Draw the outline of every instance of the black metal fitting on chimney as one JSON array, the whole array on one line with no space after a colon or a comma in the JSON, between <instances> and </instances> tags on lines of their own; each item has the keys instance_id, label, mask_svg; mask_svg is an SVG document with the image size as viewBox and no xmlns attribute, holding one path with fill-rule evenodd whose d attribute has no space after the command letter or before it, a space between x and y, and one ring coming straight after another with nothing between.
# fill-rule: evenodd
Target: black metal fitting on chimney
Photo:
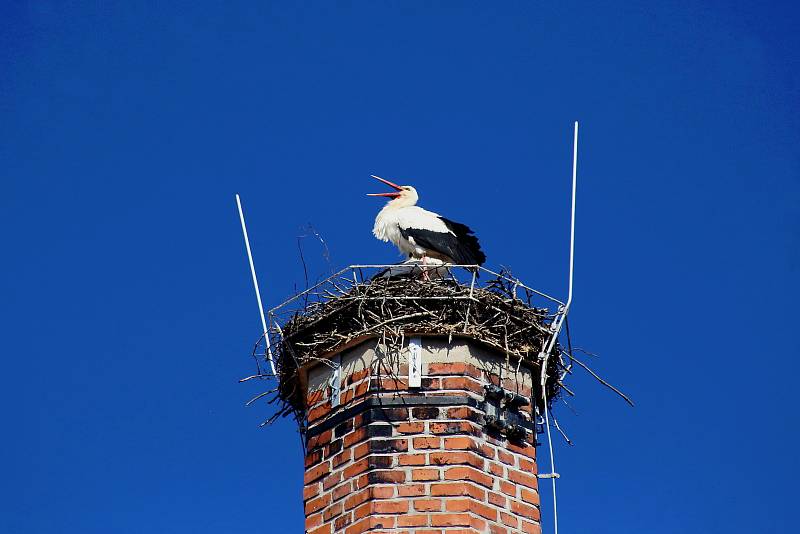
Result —
<instances>
[{"instance_id":1,"label":"black metal fitting on chimney","mask_svg":"<svg viewBox=\"0 0 800 534\"><path fill-rule=\"evenodd\" d=\"M485 426L488 432L506 437L510 442L523 442L530 431L535 435L535 425L525 418L525 414L520 412L520 408L529 405L530 401L522 395L507 391L500 387L492 384L484 385L485 399L481 406L486 414L484 418Z\"/></svg>"}]
</instances>

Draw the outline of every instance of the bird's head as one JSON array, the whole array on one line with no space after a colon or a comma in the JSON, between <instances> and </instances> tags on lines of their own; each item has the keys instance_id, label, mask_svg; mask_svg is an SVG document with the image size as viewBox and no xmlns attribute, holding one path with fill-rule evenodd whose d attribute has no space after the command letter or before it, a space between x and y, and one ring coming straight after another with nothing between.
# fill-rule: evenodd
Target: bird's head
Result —
<instances>
[{"instance_id":1,"label":"bird's head","mask_svg":"<svg viewBox=\"0 0 800 534\"><path fill-rule=\"evenodd\" d=\"M407 186L401 186L389 181L374 175L372 175L373 178L395 189L395 191L383 193L368 194L368 196L379 197L388 197L391 199L388 204L398 207L412 206L415 205L419 197L414 187L406 185Z\"/></svg>"}]
</instances>

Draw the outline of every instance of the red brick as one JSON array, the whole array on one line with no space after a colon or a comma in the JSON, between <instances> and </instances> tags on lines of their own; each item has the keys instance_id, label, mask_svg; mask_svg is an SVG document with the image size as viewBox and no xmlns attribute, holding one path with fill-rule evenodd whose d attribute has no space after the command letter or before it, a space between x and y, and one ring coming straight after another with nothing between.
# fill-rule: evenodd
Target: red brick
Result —
<instances>
[{"instance_id":1,"label":"red brick","mask_svg":"<svg viewBox=\"0 0 800 534\"><path fill-rule=\"evenodd\" d=\"M367 381L363 381L355 387L354 394L355 397L358 398L363 396L367 394L368 390L369 384Z\"/></svg>"},{"instance_id":2,"label":"red brick","mask_svg":"<svg viewBox=\"0 0 800 534\"><path fill-rule=\"evenodd\" d=\"M527 534L542 534L542 531L540 525L528 522L523 520L522 523L522 531Z\"/></svg>"},{"instance_id":3,"label":"red brick","mask_svg":"<svg viewBox=\"0 0 800 534\"><path fill-rule=\"evenodd\" d=\"M405 482L406 475L404 471L400 470L396 471L381 470L379 471L374 471L368 474L368 481L373 484L388 483L400 483Z\"/></svg>"},{"instance_id":4,"label":"red brick","mask_svg":"<svg viewBox=\"0 0 800 534\"><path fill-rule=\"evenodd\" d=\"M323 479L323 490L327 491L338 484L342 479L342 472L336 472Z\"/></svg>"},{"instance_id":5,"label":"red brick","mask_svg":"<svg viewBox=\"0 0 800 534\"><path fill-rule=\"evenodd\" d=\"M507 477L512 482L526 486L533 489L537 488L538 480L535 476L520 472L515 470L509 469Z\"/></svg>"},{"instance_id":6,"label":"red brick","mask_svg":"<svg viewBox=\"0 0 800 534\"><path fill-rule=\"evenodd\" d=\"M353 453L353 460L357 460L369 454L370 447L369 442L365 442L356 446L352 449Z\"/></svg>"},{"instance_id":7,"label":"red brick","mask_svg":"<svg viewBox=\"0 0 800 534\"><path fill-rule=\"evenodd\" d=\"M540 498L538 492L529 490L521 487L521 498L524 502L538 506L540 503Z\"/></svg>"},{"instance_id":8,"label":"red brick","mask_svg":"<svg viewBox=\"0 0 800 534\"><path fill-rule=\"evenodd\" d=\"M315 483L304 487L303 494L304 501L317 495L320 493L320 487L319 483Z\"/></svg>"},{"instance_id":9,"label":"red brick","mask_svg":"<svg viewBox=\"0 0 800 534\"><path fill-rule=\"evenodd\" d=\"M377 453L385 453L408 452L408 439L402 438L395 438L393 439L372 439L368 441L370 452Z\"/></svg>"},{"instance_id":10,"label":"red brick","mask_svg":"<svg viewBox=\"0 0 800 534\"><path fill-rule=\"evenodd\" d=\"M420 437L416 438L413 438L413 445L414 449L437 449L441 447L441 439L434 437Z\"/></svg>"},{"instance_id":11,"label":"red brick","mask_svg":"<svg viewBox=\"0 0 800 534\"><path fill-rule=\"evenodd\" d=\"M491 524L490 523L488 532L491 534L508 534L508 529L499 525L495 524Z\"/></svg>"},{"instance_id":12,"label":"red brick","mask_svg":"<svg viewBox=\"0 0 800 534\"><path fill-rule=\"evenodd\" d=\"M444 439L444 448L448 450L469 450L475 448L475 443L473 439L469 437L448 437Z\"/></svg>"},{"instance_id":13,"label":"red brick","mask_svg":"<svg viewBox=\"0 0 800 534\"><path fill-rule=\"evenodd\" d=\"M349 512L340 516L334 520L334 530L342 530L346 526L352 523L353 519L353 513Z\"/></svg>"},{"instance_id":14,"label":"red brick","mask_svg":"<svg viewBox=\"0 0 800 534\"><path fill-rule=\"evenodd\" d=\"M486 519L493 521L497 521L498 514L497 510L491 507L481 503L472 501L470 511Z\"/></svg>"},{"instance_id":15,"label":"red brick","mask_svg":"<svg viewBox=\"0 0 800 534\"><path fill-rule=\"evenodd\" d=\"M517 502L511 502L511 511L517 515L521 515L532 520L539 521L540 515L538 508Z\"/></svg>"},{"instance_id":16,"label":"red brick","mask_svg":"<svg viewBox=\"0 0 800 534\"><path fill-rule=\"evenodd\" d=\"M488 471L494 475L500 477L505 477L505 470L503 466L495 462L488 462Z\"/></svg>"},{"instance_id":17,"label":"red brick","mask_svg":"<svg viewBox=\"0 0 800 534\"><path fill-rule=\"evenodd\" d=\"M395 486L374 486L370 489L372 498L379 499L385 499L393 497L395 492Z\"/></svg>"},{"instance_id":18,"label":"red brick","mask_svg":"<svg viewBox=\"0 0 800 534\"><path fill-rule=\"evenodd\" d=\"M470 467L453 467L447 469L445 472L445 480L468 480L476 483L491 489L493 488L494 479L490 476L482 472Z\"/></svg>"},{"instance_id":19,"label":"red brick","mask_svg":"<svg viewBox=\"0 0 800 534\"><path fill-rule=\"evenodd\" d=\"M417 496L421 496L426 494L426 490L425 485L421 484L409 484L409 485L398 486L398 496L403 497Z\"/></svg>"},{"instance_id":20,"label":"red brick","mask_svg":"<svg viewBox=\"0 0 800 534\"><path fill-rule=\"evenodd\" d=\"M398 465L403 466L417 466L426 464L426 454L402 454L398 456Z\"/></svg>"},{"instance_id":21,"label":"red brick","mask_svg":"<svg viewBox=\"0 0 800 534\"><path fill-rule=\"evenodd\" d=\"M503 381L503 385L504 389L511 391L521 396L530 398L532 392L530 388L521 384L518 380L511 378L505 378Z\"/></svg>"},{"instance_id":22,"label":"red brick","mask_svg":"<svg viewBox=\"0 0 800 534\"><path fill-rule=\"evenodd\" d=\"M354 397L354 391L352 388L340 393L340 405L345 405L349 403Z\"/></svg>"},{"instance_id":23,"label":"red brick","mask_svg":"<svg viewBox=\"0 0 800 534\"><path fill-rule=\"evenodd\" d=\"M522 471L535 474L537 473L537 467L536 463L526 458L519 458L519 467Z\"/></svg>"},{"instance_id":24,"label":"red brick","mask_svg":"<svg viewBox=\"0 0 800 534\"><path fill-rule=\"evenodd\" d=\"M322 513L318 513L307 516L305 522L305 526L306 530L308 530L317 527L323 523Z\"/></svg>"},{"instance_id":25,"label":"red brick","mask_svg":"<svg viewBox=\"0 0 800 534\"><path fill-rule=\"evenodd\" d=\"M428 515L404 515L397 518L397 527L412 527L427 526L428 522ZM418 529L416 532L420 532Z\"/></svg>"},{"instance_id":26,"label":"red brick","mask_svg":"<svg viewBox=\"0 0 800 534\"><path fill-rule=\"evenodd\" d=\"M354 494L347 498L344 502L344 509L348 510L352 509L360 505L370 499L370 494L368 490L364 490Z\"/></svg>"},{"instance_id":27,"label":"red brick","mask_svg":"<svg viewBox=\"0 0 800 534\"><path fill-rule=\"evenodd\" d=\"M440 474L438 469L412 469L412 481L435 481L440 479Z\"/></svg>"},{"instance_id":28,"label":"red brick","mask_svg":"<svg viewBox=\"0 0 800 534\"><path fill-rule=\"evenodd\" d=\"M327 430L317 435L310 437L307 444L307 449L310 450L323 446L331 442L332 434L332 430Z\"/></svg>"},{"instance_id":29,"label":"red brick","mask_svg":"<svg viewBox=\"0 0 800 534\"><path fill-rule=\"evenodd\" d=\"M384 528L393 528L395 524L395 517L379 517L371 516L366 518L365 518L352 525L345 530L345 534L361 534L369 530Z\"/></svg>"},{"instance_id":30,"label":"red brick","mask_svg":"<svg viewBox=\"0 0 800 534\"><path fill-rule=\"evenodd\" d=\"M508 443L507 446L508 449L513 452L524 455L534 460L536 459L535 452L535 447L527 444L523 446L519 446L512 443Z\"/></svg>"},{"instance_id":31,"label":"red brick","mask_svg":"<svg viewBox=\"0 0 800 534\"><path fill-rule=\"evenodd\" d=\"M348 434L344 438L344 447L348 448L357 443L367 438L367 432L365 427L361 427Z\"/></svg>"},{"instance_id":32,"label":"red brick","mask_svg":"<svg viewBox=\"0 0 800 534\"><path fill-rule=\"evenodd\" d=\"M487 498L488 502L492 504L501 508L506 508L507 504L507 498L497 493L493 492L487 492Z\"/></svg>"},{"instance_id":33,"label":"red brick","mask_svg":"<svg viewBox=\"0 0 800 534\"><path fill-rule=\"evenodd\" d=\"M331 500L331 494L324 494L316 498L309 500L305 505L305 515L307 516L324 508L330 504Z\"/></svg>"},{"instance_id":34,"label":"red brick","mask_svg":"<svg viewBox=\"0 0 800 534\"><path fill-rule=\"evenodd\" d=\"M344 477L347 479L351 479L357 475L363 473L369 469L369 461L366 457L354 463L345 469L344 470Z\"/></svg>"},{"instance_id":35,"label":"red brick","mask_svg":"<svg viewBox=\"0 0 800 534\"><path fill-rule=\"evenodd\" d=\"M515 528L519 528L519 519L512 515L502 511L500 511L500 521L504 524L510 527Z\"/></svg>"},{"instance_id":36,"label":"red brick","mask_svg":"<svg viewBox=\"0 0 800 534\"><path fill-rule=\"evenodd\" d=\"M487 523L483 519L476 517L471 517L471 522L470 526L477 532L481 532L482 533L487 531Z\"/></svg>"},{"instance_id":37,"label":"red brick","mask_svg":"<svg viewBox=\"0 0 800 534\"><path fill-rule=\"evenodd\" d=\"M372 503L366 503L353 510L353 517L357 522L359 519L363 519L372 515Z\"/></svg>"},{"instance_id":38,"label":"red brick","mask_svg":"<svg viewBox=\"0 0 800 534\"><path fill-rule=\"evenodd\" d=\"M347 378L346 383L348 385L352 385L362 380L367 377L369 373L369 369L366 368L359 371L354 372Z\"/></svg>"},{"instance_id":39,"label":"red brick","mask_svg":"<svg viewBox=\"0 0 800 534\"><path fill-rule=\"evenodd\" d=\"M352 486L350 482L346 482L346 483L334 489L332 493L332 500L336 501L347 495L349 495L352 491Z\"/></svg>"},{"instance_id":40,"label":"red brick","mask_svg":"<svg viewBox=\"0 0 800 534\"><path fill-rule=\"evenodd\" d=\"M317 390L314 390L309 392L306 397L306 406L310 407L322 401L325 397L325 392L322 388Z\"/></svg>"},{"instance_id":41,"label":"red brick","mask_svg":"<svg viewBox=\"0 0 800 534\"><path fill-rule=\"evenodd\" d=\"M503 450L498 449L497 451L498 459L502 462L508 465L513 466L516 464L515 457L511 454Z\"/></svg>"},{"instance_id":42,"label":"red brick","mask_svg":"<svg viewBox=\"0 0 800 534\"><path fill-rule=\"evenodd\" d=\"M474 413L472 409L467 407L457 407L453 408L448 408L447 413L448 418L453 419L464 419L468 420L472 417Z\"/></svg>"},{"instance_id":43,"label":"red brick","mask_svg":"<svg viewBox=\"0 0 800 534\"><path fill-rule=\"evenodd\" d=\"M329 413L331 409L330 401L326 401L308 411L307 418L307 422L312 422L323 417Z\"/></svg>"},{"instance_id":44,"label":"red brick","mask_svg":"<svg viewBox=\"0 0 800 534\"><path fill-rule=\"evenodd\" d=\"M308 468L315 465L321 461L323 456L322 451L319 447L315 449L308 452L305 458L304 464L306 468Z\"/></svg>"},{"instance_id":45,"label":"red brick","mask_svg":"<svg viewBox=\"0 0 800 534\"><path fill-rule=\"evenodd\" d=\"M442 389L449 390L460 390L471 391L479 394L483 394L483 388L477 381L464 377L449 377L442 379Z\"/></svg>"},{"instance_id":46,"label":"red brick","mask_svg":"<svg viewBox=\"0 0 800 534\"><path fill-rule=\"evenodd\" d=\"M369 521L370 526L372 529L385 528L394 528L396 521L396 517L377 516L379 517L371 517Z\"/></svg>"},{"instance_id":47,"label":"red brick","mask_svg":"<svg viewBox=\"0 0 800 534\"><path fill-rule=\"evenodd\" d=\"M432 484L430 487L431 496L460 496L467 495L472 497L481 501L485 500L485 491L478 488L470 484L461 482L459 483L448 483Z\"/></svg>"},{"instance_id":48,"label":"red brick","mask_svg":"<svg viewBox=\"0 0 800 534\"><path fill-rule=\"evenodd\" d=\"M485 444L481 444L478 450L479 450L480 454L489 459L495 459L495 449L491 445Z\"/></svg>"},{"instance_id":49,"label":"red brick","mask_svg":"<svg viewBox=\"0 0 800 534\"><path fill-rule=\"evenodd\" d=\"M418 512L438 512L442 510L442 499L414 499L414 509Z\"/></svg>"},{"instance_id":50,"label":"red brick","mask_svg":"<svg viewBox=\"0 0 800 534\"><path fill-rule=\"evenodd\" d=\"M425 429L425 424L422 422L401 422L396 425L395 428L399 433L404 434L424 433Z\"/></svg>"},{"instance_id":51,"label":"red brick","mask_svg":"<svg viewBox=\"0 0 800 534\"><path fill-rule=\"evenodd\" d=\"M378 390L391 391L404 390L408 389L407 381L398 377L390 376L379 376L374 379L372 385L373 389Z\"/></svg>"},{"instance_id":52,"label":"red brick","mask_svg":"<svg viewBox=\"0 0 800 534\"><path fill-rule=\"evenodd\" d=\"M497 521L497 512L495 509L471 499L451 499L446 502L446 510L452 512L468 512L470 511L485 518L493 521Z\"/></svg>"},{"instance_id":53,"label":"red brick","mask_svg":"<svg viewBox=\"0 0 800 534\"><path fill-rule=\"evenodd\" d=\"M451 512L466 512L470 510L470 505L473 501L469 499L450 499L445 502L446 511Z\"/></svg>"},{"instance_id":54,"label":"red brick","mask_svg":"<svg viewBox=\"0 0 800 534\"><path fill-rule=\"evenodd\" d=\"M405 500L400 500L398 501L378 501L371 503L373 504L372 511L378 514L394 514L407 513L409 509L409 503Z\"/></svg>"},{"instance_id":55,"label":"red brick","mask_svg":"<svg viewBox=\"0 0 800 534\"><path fill-rule=\"evenodd\" d=\"M477 378L481 378L481 371L474 366L473 365L461 362L454 362L452 363L433 363L429 364L428 373L429 376L445 375L455 375L459 376L468 375Z\"/></svg>"},{"instance_id":56,"label":"red brick","mask_svg":"<svg viewBox=\"0 0 800 534\"><path fill-rule=\"evenodd\" d=\"M368 519L364 519L353 524L346 528L345 534L361 534L367 531L370 527Z\"/></svg>"},{"instance_id":57,"label":"red brick","mask_svg":"<svg viewBox=\"0 0 800 534\"><path fill-rule=\"evenodd\" d=\"M332 531L332 526L331 524L327 524L313 530L308 531L308 534L330 534Z\"/></svg>"},{"instance_id":58,"label":"red brick","mask_svg":"<svg viewBox=\"0 0 800 534\"><path fill-rule=\"evenodd\" d=\"M342 503L337 503L330 506L324 511L323 515L324 521L328 522L335 517L343 513L343 507Z\"/></svg>"},{"instance_id":59,"label":"red brick","mask_svg":"<svg viewBox=\"0 0 800 534\"><path fill-rule=\"evenodd\" d=\"M439 514L431 516L431 526L451 527L452 526L470 526L470 515L465 513L463 514Z\"/></svg>"},{"instance_id":60,"label":"red brick","mask_svg":"<svg viewBox=\"0 0 800 534\"><path fill-rule=\"evenodd\" d=\"M441 382L439 378L424 377L421 381L421 385L423 389L432 390L436 390L441 389Z\"/></svg>"},{"instance_id":61,"label":"red brick","mask_svg":"<svg viewBox=\"0 0 800 534\"><path fill-rule=\"evenodd\" d=\"M421 407L416 407L411 410L413 417L417 419L421 419L425 420L436 419L440 416L440 408L433 406L423 406Z\"/></svg>"},{"instance_id":62,"label":"red brick","mask_svg":"<svg viewBox=\"0 0 800 534\"><path fill-rule=\"evenodd\" d=\"M346 449L332 458L331 463L333 468L336 468L350 461L352 458L353 451L350 449Z\"/></svg>"},{"instance_id":63,"label":"red brick","mask_svg":"<svg viewBox=\"0 0 800 534\"><path fill-rule=\"evenodd\" d=\"M483 470L484 466L484 461L475 454L466 452L431 452L430 455L430 465L456 465L463 464L470 465L479 469Z\"/></svg>"},{"instance_id":64,"label":"red brick","mask_svg":"<svg viewBox=\"0 0 800 534\"><path fill-rule=\"evenodd\" d=\"M509 482L502 480L499 481L500 491L503 493L512 497L516 498L517 486Z\"/></svg>"},{"instance_id":65,"label":"red brick","mask_svg":"<svg viewBox=\"0 0 800 534\"><path fill-rule=\"evenodd\" d=\"M359 490L366 488L370 485L368 474L365 473L355 479L352 483L354 491Z\"/></svg>"}]
</instances>

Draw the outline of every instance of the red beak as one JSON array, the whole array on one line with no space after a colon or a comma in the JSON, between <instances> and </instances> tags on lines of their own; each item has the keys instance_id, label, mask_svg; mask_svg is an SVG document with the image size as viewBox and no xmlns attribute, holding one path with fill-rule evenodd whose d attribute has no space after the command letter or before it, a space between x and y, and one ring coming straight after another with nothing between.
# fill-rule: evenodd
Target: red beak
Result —
<instances>
[{"instance_id":1,"label":"red beak","mask_svg":"<svg viewBox=\"0 0 800 534\"><path fill-rule=\"evenodd\" d=\"M395 198L400 196L399 191L403 191L401 187L394 183L374 175L370 175L375 179L393 188L399 192L378 193L372 194L367 194L367 196L384 197L388 197Z\"/></svg>"}]
</instances>

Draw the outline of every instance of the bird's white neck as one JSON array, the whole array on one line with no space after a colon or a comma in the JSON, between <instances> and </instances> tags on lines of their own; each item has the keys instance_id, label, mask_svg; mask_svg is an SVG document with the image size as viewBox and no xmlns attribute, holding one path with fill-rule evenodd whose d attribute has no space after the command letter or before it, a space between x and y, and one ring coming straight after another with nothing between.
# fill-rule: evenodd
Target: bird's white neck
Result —
<instances>
[{"instance_id":1,"label":"bird's white neck","mask_svg":"<svg viewBox=\"0 0 800 534\"><path fill-rule=\"evenodd\" d=\"M414 206L418 200L418 196L414 190L404 190L400 196L390 201L381 209L376 218L373 233L379 239L385 241L391 241L396 244L400 241L401 237L398 227L398 221L399 211L404 208L408 208Z\"/></svg>"},{"instance_id":2,"label":"bird's white neck","mask_svg":"<svg viewBox=\"0 0 800 534\"><path fill-rule=\"evenodd\" d=\"M398 209L412 206L416 205L418 199L418 195L412 191L404 191L400 196L388 202L381 211L394 209Z\"/></svg>"}]
</instances>

